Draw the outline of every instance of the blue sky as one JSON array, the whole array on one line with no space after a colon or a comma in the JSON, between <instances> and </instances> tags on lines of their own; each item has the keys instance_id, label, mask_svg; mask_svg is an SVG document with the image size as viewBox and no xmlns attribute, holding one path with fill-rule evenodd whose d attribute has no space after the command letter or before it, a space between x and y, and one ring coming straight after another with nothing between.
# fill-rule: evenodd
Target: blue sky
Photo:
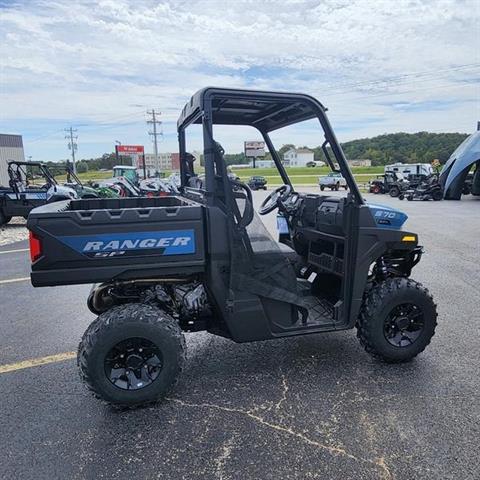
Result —
<instances>
[{"instance_id":1,"label":"blue sky","mask_svg":"<svg viewBox=\"0 0 480 480\"><path fill-rule=\"evenodd\" d=\"M329 109L329 115L341 141L400 131L471 132L480 118L480 2L476 0L376 0L306 0L261 1L257 0L199 0L162 2L152 0L48 1L0 1L0 132L23 134L26 154L37 160L60 160L69 155L63 129L72 125L78 130L79 158L91 158L113 150L115 139L127 144L144 144L147 151L153 151L146 123L146 109L155 108L162 112L163 134L160 151L176 151L175 121L184 104L195 91L207 85L300 91L317 96ZM315 146L323 142L320 135L307 125L277 136L278 142ZM227 129L221 138L227 151L240 152L246 136L255 135L244 129ZM200 138L197 134L192 140L192 148L200 148Z\"/></svg>"}]
</instances>

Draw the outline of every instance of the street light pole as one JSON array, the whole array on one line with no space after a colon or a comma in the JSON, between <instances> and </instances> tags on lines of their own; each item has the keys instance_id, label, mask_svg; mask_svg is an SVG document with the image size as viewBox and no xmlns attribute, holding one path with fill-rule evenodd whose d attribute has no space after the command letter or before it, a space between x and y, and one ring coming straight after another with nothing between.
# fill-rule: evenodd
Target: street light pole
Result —
<instances>
[{"instance_id":1,"label":"street light pole","mask_svg":"<svg viewBox=\"0 0 480 480\"><path fill-rule=\"evenodd\" d=\"M117 140L115 140L115 150L116 164L119 165L119 157L118 146L121 145L121 142Z\"/></svg>"}]
</instances>

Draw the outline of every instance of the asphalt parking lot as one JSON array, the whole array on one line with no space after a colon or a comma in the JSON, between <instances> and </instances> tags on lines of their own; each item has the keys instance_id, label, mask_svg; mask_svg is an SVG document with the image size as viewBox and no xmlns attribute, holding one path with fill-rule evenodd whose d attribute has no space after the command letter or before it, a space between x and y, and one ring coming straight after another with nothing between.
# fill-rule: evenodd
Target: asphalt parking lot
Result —
<instances>
[{"instance_id":1,"label":"asphalt parking lot","mask_svg":"<svg viewBox=\"0 0 480 480\"><path fill-rule=\"evenodd\" d=\"M132 411L118 411L95 400L80 383L73 355L82 334L94 317L84 304L90 286L76 286L33 289L28 281L29 263L26 241L0 246L0 366L15 364L0 375L1 406L0 466L1 478L30 479L153 478L184 479L479 479L478 453L480 449L480 318L478 304L480 281L480 197L467 197L460 202L404 202L385 196L366 196L369 200L402 208L410 217L405 228L418 233L426 253L412 276L429 287L439 307L438 331L428 349L409 365L385 365L368 357L351 331L240 345L205 333L187 334L188 356L186 369L170 398L155 406ZM43 359L44 365L18 364L30 359ZM258 206L265 193L255 191L255 200ZM273 230L275 217L270 215L265 222Z\"/></svg>"}]
</instances>

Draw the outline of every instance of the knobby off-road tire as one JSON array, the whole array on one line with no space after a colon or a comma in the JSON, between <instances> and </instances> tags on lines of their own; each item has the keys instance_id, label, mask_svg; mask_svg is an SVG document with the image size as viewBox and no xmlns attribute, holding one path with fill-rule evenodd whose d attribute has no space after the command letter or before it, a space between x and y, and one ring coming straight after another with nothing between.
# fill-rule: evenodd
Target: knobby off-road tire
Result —
<instances>
[{"instance_id":1,"label":"knobby off-road tire","mask_svg":"<svg viewBox=\"0 0 480 480\"><path fill-rule=\"evenodd\" d=\"M111 404L130 407L145 405L159 400L171 390L183 368L185 361L185 339L177 322L169 315L155 307L142 304L127 304L114 307L100 315L87 329L78 347L77 363L81 378L87 387L97 397ZM140 342L140 346L147 344L147 348L138 351L154 348L161 360L153 374L154 380L149 377L147 386L139 387L138 377L131 377L137 382L132 390L118 387L108 376L116 370L110 370L112 353L118 356L129 342ZM130 359L138 365L142 362L137 355L127 353L125 363ZM142 365L146 370L151 367Z\"/></svg>"},{"instance_id":2,"label":"knobby off-road tire","mask_svg":"<svg viewBox=\"0 0 480 480\"><path fill-rule=\"evenodd\" d=\"M433 337L437 323L437 315L436 306L428 290L419 283L407 278L394 278L385 281L373 287L366 293L357 325L357 336L367 352L374 357L389 363L397 363L410 361L427 347ZM398 320L393 322L404 322L408 325L407 320L400 315L396 316L396 312L401 312L406 305L406 309L413 309L413 316L417 317L414 321L422 320L424 326L417 332L405 332L406 336L414 337L418 335L411 343L405 339L401 341L402 346L394 346L387 337L393 332L390 328L392 316ZM421 311L421 318L417 315ZM401 338L399 333L396 338Z\"/></svg>"},{"instance_id":3,"label":"knobby off-road tire","mask_svg":"<svg viewBox=\"0 0 480 480\"><path fill-rule=\"evenodd\" d=\"M400 195L400 191L399 188L394 186L394 187L391 188L389 193L391 197L395 198L399 196Z\"/></svg>"},{"instance_id":4,"label":"knobby off-road tire","mask_svg":"<svg viewBox=\"0 0 480 480\"><path fill-rule=\"evenodd\" d=\"M435 201L439 201L443 199L443 192L439 190L435 190L432 195L432 199Z\"/></svg>"}]
</instances>

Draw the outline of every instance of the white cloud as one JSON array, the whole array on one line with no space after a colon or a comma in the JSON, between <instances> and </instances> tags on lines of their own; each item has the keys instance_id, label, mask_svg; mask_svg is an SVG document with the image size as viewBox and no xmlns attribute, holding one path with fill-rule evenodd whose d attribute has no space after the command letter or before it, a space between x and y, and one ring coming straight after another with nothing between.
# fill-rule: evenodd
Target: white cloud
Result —
<instances>
[{"instance_id":1,"label":"white cloud","mask_svg":"<svg viewBox=\"0 0 480 480\"><path fill-rule=\"evenodd\" d=\"M185 101L200 87L211 85L304 91L317 97L329 107L332 121L339 129L339 138L346 139L395 131L471 131L479 118L480 40L480 4L477 0L401 1L334 0L322 1L202 1L168 2L115 0L70 2L58 0L23 2L0 10L1 106L0 129L17 129L25 134L25 143L59 125L92 124L130 115L139 123L125 127L79 128L81 152L89 156L110 148L116 135L129 136L127 141L147 143L144 115L133 104L153 106L162 109L166 133L165 148L174 149L174 122ZM65 156L57 137L51 136L31 144L32 153L57 158Z\"/></svg>"}]
</instances>

